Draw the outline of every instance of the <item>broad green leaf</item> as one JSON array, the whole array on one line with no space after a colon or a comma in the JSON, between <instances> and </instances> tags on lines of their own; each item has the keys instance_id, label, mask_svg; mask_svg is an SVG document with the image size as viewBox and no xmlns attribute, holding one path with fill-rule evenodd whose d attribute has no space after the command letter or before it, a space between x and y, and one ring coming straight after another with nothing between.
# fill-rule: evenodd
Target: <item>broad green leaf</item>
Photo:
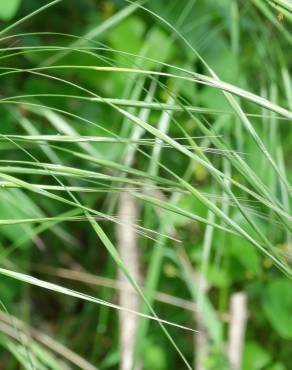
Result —
<instances>
[{"instance_id":1,"label":"broad green leaf","mask_svg":"<svg viewBox=\"0 0 292 370\"><path fill-rule=\"evenodd\" d=\"M286 368L282 363L278 362L274 364L273 365L268 367L266 370L286 370Z\"/></svg>"},{"instance_id":2,"label":"broad green leaf","mask_svg":"<svg viewBox=\"0 0 292 370\"><path fill-rule=\"evenodd\" d=\"M261 273L261 267L260 256L255 248L252 247L250 243L241 238L234 235L229 235L228 237L230 245L230 252L233 257L238 260L239 263L247 270L257 274Z\"/></svg>"},{"instance_id":3,"label":"broad green leaf","mask_svg":"<svg viewBox=\"0 0 292 370\"><path fill-rule=\"evenodd\" d=\"M166 354L162 348L162 347L157 344L154 344L148 343L143 350L143 368L146 370L163 370L167 368L167 361Z\"/></svg>"},{"instance_id":4,"label":"broad green leaf","mask_svg":"<svg viewBox=\"0 0 292 370\"><path fill-rule=\"evenodd\" d=\"M292 339L292 284L290 280L286 280L282 278L278 278L278 279L271 281L266 288L264 292L263 305L263 310L267 318L274 329L279 335L286 339Z\"/></svg>"},{"instance_id":5,"label":"broad green leaf","mask_svg":"<svg viewBox=\"0 0 292 370\"><path fill-rule=\"evenodd\" d=\"M262 347L255 342L247 342L245 345L243 356L243 367L242 365L243 370L260 370L264 368L270 361L270 356L268 352Z\"/></svg>"}]
</instances>

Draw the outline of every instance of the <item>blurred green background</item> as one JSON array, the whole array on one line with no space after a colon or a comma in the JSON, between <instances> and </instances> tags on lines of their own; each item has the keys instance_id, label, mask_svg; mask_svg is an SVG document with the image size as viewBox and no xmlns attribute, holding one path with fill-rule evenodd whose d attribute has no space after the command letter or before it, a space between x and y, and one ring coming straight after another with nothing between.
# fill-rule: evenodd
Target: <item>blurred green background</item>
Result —
<instances>
[{"instance_id":1,"label":"blurred green background","mask_svg":"<svg viewBox=\"0 0 292 370\"><path fill-rule=\"evenodd\" d=\"M38 172L30 162L58 164L109 175L117 174L116 170L73 155L73 151L121 164L128 145L107 143L54 143L45 146L40 142L13 141L8 135L70 135L133 138L132 124L109 104L100 104L81 97L89 97L88 90L99 96L143 102L151 92L153 102L168 103L172 93L177 103L207 109L197 115L213 135L217 135L227 148L236 151L289 214L289 193L283 189L278 175L234 113L221 91L204 84L175 79L166 75L136 74L75 68L62 68L31 73L27 72L9 73L9 67L21 70L45 66L115 66L183 75L183 71L174 69L170 65L208 76L208 70L185 41L195 49L222 80L263 97L290 110L292 105L291 68L291 13L262 0L179 1L150 0L142 3L150 12L122 0L64 0L29 18L1 36L1 106L1 173L9 173L29 183L56 185L55 179ZM276 267L270 259L241 237L215 228L211 230L210 249L206 264L206 225L171 212L164 211L164 219L147 203L139 200L139 225L159 232L168 230L164 223L174 228L176 237L182 241L177 247L171 239L163 239L163 245L139 235L140 268L144 286L154 269L155 250L160 251L153 289L184 300L184 305L197 303L196 278L204 273L209 291L203 293L205 303L203 325L208 344L208 354L200 370L229 370L227 346L230 321L230 300L235 292L243 292L247 298L247 320L242 353L242 370L291 370L292 308L291 279ZM118 303L118 292L103 281L98 287L79 281L72 272L83 272L117 281L117 266L86 220L63 222L55 221L31 222L0 226L1 267L25 273L114 303ZM0 286L2 310L16 317L74 351L98 369L115 369L120 367L119 317L116 310L84 301L1 276ZM287 180L291 179L291 122L268 110L237 96L239 103ZM159 161L180 177L188 175L188 181L231 216L233 221L253 237L258 237L234 203L228 201L209 171L199 163L192 163L181 153L166 145L161 151ZM0 220L81 216L79 209L24 189L4 187L0 189ZM37 349L28 338L20 340L7 332L1 315L0 369L49 369L78 368L53 351L46 352L35 337ZM145 324L137 357L139 366L146 370L185 369L185 365L156 322L138 319ZM271 210L236 188L235 193L250 218L275 249L275 255L288 266L291 261L291 235ZM64 180L68 186L95 186L98 192L81 192L76 195L82 204L105 213L116 215L115 189L120 183L97 179L92 183L83 176ZM42 0L0 0L1 29L48 3ZM255 192L248 180L213 143L203 138L197 141L198 146L214 148L206 154L213 166ZM196 329L198 323L192 309L156 301L152 304L160 318ZM171 138L205 136L198 124L184 109L173 113L167 134ZM172 327L166 327L191 365L196 357L196 333ZM181 192L177 205L186 211L204 218L212 217L206 206L189 193ZM136 150L131 168L151 174L152 144L140 147L148 156ZM113 243L117 243L116 224L102 219L101 225ZM153 109L146 119L154 128L161 119L161 109ZM26 161L31 171L9 172L8 166L25 168L25 164L17 161ZM165 179L173 180L167 171L161 168L155 173ZM163 192L167 201L177 192L171 189ZM141 113L140 108L126 108L137 117ZM154 137L148 132L143 132L143 139L151 141ZM213 220L222 226L227 225L216 216ZM4 100L14 96L13 104ZM53 75L54 79L45 77L42 73ZM59 268L71 270L66 279L66 272ZM5 324L13 328L13 320ZM61 83L60 78L73 83ZM85 37L80 40L69 35Z\"/></svg>"}]
</instances>

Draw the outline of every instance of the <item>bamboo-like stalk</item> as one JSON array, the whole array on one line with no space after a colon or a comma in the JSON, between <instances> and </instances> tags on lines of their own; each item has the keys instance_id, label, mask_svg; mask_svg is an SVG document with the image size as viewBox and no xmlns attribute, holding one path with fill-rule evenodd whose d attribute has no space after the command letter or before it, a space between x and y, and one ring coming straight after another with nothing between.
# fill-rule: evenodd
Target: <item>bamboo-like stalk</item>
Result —
<instances>
[{"instance_id":1,"label":"bamboo-like stalk","mask_svg":"<svg viewBox=\"0 0 292 370\"><path fill-rule=\"evenodd\" d=\"M131 224L119 224L117 227L118 250L122 260L124 261L132 277L138 282L141 281L139 269L139 260L137 244L137 233ZM120 324L120 347L121 351L120 370L131 370L133 365L133 358L135 342L135 338L138 326L138 321L136 316L128 312L122 312L119 314ZM138 210L136 200L128 193L121 193L118 205L118 217L121 219L130 219L130 222L134 222L138 217ZM119 293L119 304L132 310L139 310L139 305L140 301L133 288L121 270L119 272L119 281L127 286L127 290L121 290Z\"/></svg>"},{"instance_id":2,"label":"bamboo-like stalk","mask_svg":"<svg viewBox=\"0 0 292 370\"><path fill-rule=\"evenodd\" d=\"M241 370L242 354L245 334L247 318L247 297L246 293L242 292L237 292L232 294L230 302L230 319L228 345L227 353L230 366L230 370Z\"/></svg>"}]
</instances>

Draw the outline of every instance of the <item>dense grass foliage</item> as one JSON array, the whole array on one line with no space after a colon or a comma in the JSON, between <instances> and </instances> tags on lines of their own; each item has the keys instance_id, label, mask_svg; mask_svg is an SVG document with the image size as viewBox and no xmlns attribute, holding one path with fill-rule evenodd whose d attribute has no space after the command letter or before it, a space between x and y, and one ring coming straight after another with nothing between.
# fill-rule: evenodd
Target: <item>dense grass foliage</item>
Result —
<instances>
[{"instance_id":1,"label":"dense grass foliage","mask_svg":"<svg viewBox=\"0 0 292 370\"><path fill-rule=\"evenodd\" d=\"M292 121L291 34L292 6L290 0L219 0L169 0L128 1L120 0L8 0L0 2L0 95L1 124L0 139L0 274L0 369L85 369L157 370L176 369L216 370L291 370L292 308L291 165Z\"/></svg>"}]
</instances>

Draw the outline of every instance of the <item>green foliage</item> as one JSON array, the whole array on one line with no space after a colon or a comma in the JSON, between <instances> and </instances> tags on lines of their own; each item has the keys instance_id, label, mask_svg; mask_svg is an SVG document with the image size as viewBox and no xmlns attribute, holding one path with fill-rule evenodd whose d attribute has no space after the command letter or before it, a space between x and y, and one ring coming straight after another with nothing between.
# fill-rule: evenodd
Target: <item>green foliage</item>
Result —
<instances>
[{"instance_id":1,"label":"green foliage","mask_svg":"<svg viewBox=\"0 0 292 370\"><path fill-rule=\"evenodd\" d=\"M145 369L149 370L154 368L158 370L162 370L167 369L167 364L166 355L162 348L158 345L152 344L150 343L144 347L143 352L143 362Z\"/></svg>"},{"instance_id":2,"label":"green foliage","mask_svg":"<svg viewBox=\"0 0 292 370\"><path fill-rule=\"evenodd\" d=\"M254 342L247 342L245 346L244 352L243 363L243 369L246 370L250 369L251 370L259 370L265 368L269 363L271 359L269 353L262 347L256 343Z\"/></svg>"},{"instance_id":3,"label":"green foliage","mask_svg":"<svg viewBox=\"0 0 292 370\"><path fill-rule=\"evenodd\" d=\"M291 316L292 306L291 283L285 279L278 279L271 281L267 286L264 293L263 302L263 310L271 324L278 334L287 339L292 339L292 318Z\"/></svg>"},{"instance_id":4,"label":"green foliage","mask_svg":"<svg viewBox=\"0 0 292 370\"><path fill-rule=\"evenodd\" d=\"M0 19L4 21L8 21L12 19L15 15L21 3L21 0L11 0L7 1L1 1L0 4Z\"/></svg>"},{"instance_id":5,"label":"green foliage","mask_svg":"<svg viewBox=\"0 0 292 370\"><path fill-rule=\"evenodd\" d=\"M201 363L203 370L230 370L227 348L231 321L230 306L235 293L244 293L247 300L247 323L242 345L242 370L289 370L291 362L292 313L291 254L291 200L292 82L290 74L291 26L291 8L288 1L180 1L149 0L145 2L127 2L123 0L55 0L50 2L45 0L4 1L0 2L0 108L1 118L0 141L0 301L0 362L4 369L50 369L79 368L87 370L120 368L123 356L118 312L128 310L119 304L118 297L130 287L141 300L132 315L138 328L133 347L133 360L144 369L158 370L194 368L202 349L197 340L202 334L209 352ZM141 278L136 280L131 271L131 259L121 259L118 231L129 224L137 239ZM139 218L119 217L119 199L123 192L129 193L137 206ZM118 269L126 276L129 286L120 285Z\"/></svg>"}]
</instances>

